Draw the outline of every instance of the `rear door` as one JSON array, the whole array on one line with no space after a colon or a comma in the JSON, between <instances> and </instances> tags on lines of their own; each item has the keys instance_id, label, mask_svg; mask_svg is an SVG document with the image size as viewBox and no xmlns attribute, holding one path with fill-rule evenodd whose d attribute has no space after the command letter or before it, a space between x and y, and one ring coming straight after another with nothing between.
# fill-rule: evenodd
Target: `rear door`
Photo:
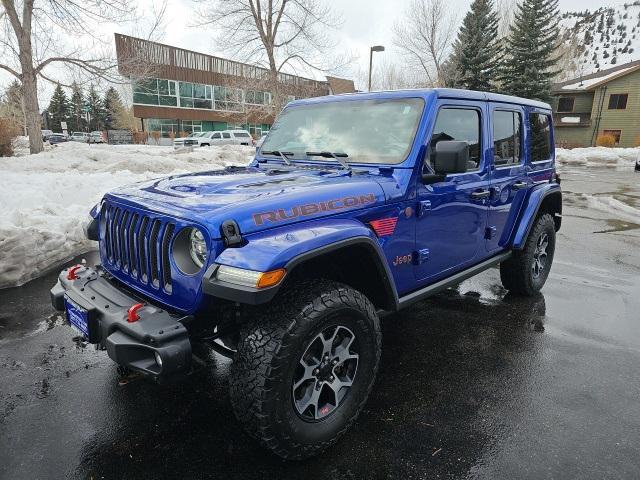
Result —
<instances>
[{"instance_id":1,"label":"rear door","mask_svg":"<svg viewBox=\"0 0 640 480\"><path fill-rule=\"evenodd\" d=\"M487 254L484 248L484 239L487 217L490 179L487 143L489 138L486 134L486 103L478 101L441 100L428 147L430 157L434 154L436 143L445 140L465 141L469 144L470 158L467 172L447 175L443 181L426 185L419 181L417 196L419 203L416 225L415 275L417 279L432 282L480 261ZM427 160L432 163L432 157Z\"/></svg>"},{"instance_id":2,"label":"rear door","mask_svg":"<svg viewBox=\"0 0 640 480\"><path fill-rule=\"evenodd\" d=\"M231 133L227 132L222 132L222 139L220 143L221 144L231 144L233 143L233 139L232 138Z\"/></svg>"},{"instance_id":3,"label":"rear door","mask_svg":"<svg viewBox=\"0 0 640 480\"><path fill-rule=\"evenodd\" d=\"M525 111L522 107L509 104L489 103L490 118L491 148L491 195L489 205L486 246L487 251L492 252L498 251L507 243L510 232L507 226L511 224L510 216L515 215L514 204L520 197L524 196L530 181L527 174L525 162L524 147L526 138L524 125Z\"/></svg>"}]
</instances>

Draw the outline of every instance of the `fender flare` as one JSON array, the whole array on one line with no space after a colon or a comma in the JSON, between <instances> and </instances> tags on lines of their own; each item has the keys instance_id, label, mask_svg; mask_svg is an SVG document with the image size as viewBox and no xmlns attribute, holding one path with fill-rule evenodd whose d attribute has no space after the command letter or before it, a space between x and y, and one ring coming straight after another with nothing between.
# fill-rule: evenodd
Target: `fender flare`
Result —
<instances>
[{"instance_id":1,"label":"fender flare","mask_svg":"<svg viewBox=\"0 0 640 480\"><path fill-rule=\"evenodd\" d=\"M560 207L558 212L553 213L562 214L562 201L561 199L562 193L560 185L556 183L550 183L532 190L522 208L510 243L513 249L518 250L523 249L530 231L544 201L553 196L559 197L559 203ZM560 229L558 221L557 226L556 230Z\"/></svg>"},{"instance_id":2,"label":"fender flare","mask_svg":"<svg viewBox=\"0 0 640 480\"><path fill-rule=\"evenodd\" d=\"M245 236L246 244L242 247L225 249L208 268L203 278L203 290L205 294L235 302L254 305L265 303L273 299L283 285L284 280L272 287L260 289L222 282L217 279L215 273L221 264L256 271L267 271L283 268L287 271L286 279L297 266L316 257L356 245L365 247L374 261L387 295L388 303L396 310L398 303L398 296L390 269L375 234L359 221L350 219L319 219L312 222L306 222L268 230Z\"/></svg>"}]
</instances>

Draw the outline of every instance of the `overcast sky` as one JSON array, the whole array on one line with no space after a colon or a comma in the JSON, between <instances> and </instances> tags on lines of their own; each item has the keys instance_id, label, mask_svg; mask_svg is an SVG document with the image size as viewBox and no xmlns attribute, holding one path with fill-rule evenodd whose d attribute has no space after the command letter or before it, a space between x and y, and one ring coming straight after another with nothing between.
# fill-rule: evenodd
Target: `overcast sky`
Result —
<instances>
[{"instance_id":1,"label":"overcast sky","mask_svg":"<svg viewBox=\"0 0 640 480\"><path fill-rule=\"evenodd\" d=\"M397 54L392 45L392 28L395 21L400 19L412 0L328 0L334 7L335 12L342 15L343 24L335 33L339 41L339 45L354 57L355 61L351 68L352 72L344 76L355 76L358 70L366 72L368 67L369 46L381 44L387 47L386 52L375 54L375 62L387 60L391 63ZM189 21L193 18L194 6L192 0L169 0L166 16L167 22L163 43L214 55L225 56L224 52L217 48L212 30L189 27ZM594 10L601 6L620 4L624 2L603 2L595 0L560 0L560 11L571 11L588 9ZM460 21L468 9L471 0L448 0L448 4ZM103 25L101 29L105 37L113 39L113 32L130 33L130 28L117 25ZM40 102L43 108L47 105L53 88L40 80ZM6 86L11 78L0 73L0 87ZM147 5L155 0L138 0L141 6ZM314 75L320 78L323 75Z\"/></svg>"}]
</instances>

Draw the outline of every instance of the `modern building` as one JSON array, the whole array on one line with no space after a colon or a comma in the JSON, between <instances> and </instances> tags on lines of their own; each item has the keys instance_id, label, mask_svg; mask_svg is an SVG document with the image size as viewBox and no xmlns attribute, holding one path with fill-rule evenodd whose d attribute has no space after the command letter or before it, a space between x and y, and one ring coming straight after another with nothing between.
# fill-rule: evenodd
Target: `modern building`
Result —
<instances>
[{"instance_id":1,"label":"modern building","mask_svg":"<svg viewBox=\"0 0 640 480\"><path fill-rule=\"evenodd\" d=\"M615 138L619 147L632 147L640 144L640 61L634 61L592 74L562 82L554 85L552 91L556 143L560 146L571 147L594 146L599 135L608 134Z\"/></svg>"},{"instance_id":2,"label":"modern building","mask_svg":"<svg viewBox=\"0 0 640 480\"><path fill-rule=\"evenodd\" d=\"M279 72L275 80L269 70L253 65L238 62L128 36L116 34L115 39L119 72L132 80L134 117L141 119L144 131L158 131L165 137L191 132L221 130L236 128L246 129L256 137L269 130L280 107L293 99L351 92L355 91L353 81L334 77L326 77L326 82ZM279 101L274 101L277 94Z\"/></svg>"}]
</instances>

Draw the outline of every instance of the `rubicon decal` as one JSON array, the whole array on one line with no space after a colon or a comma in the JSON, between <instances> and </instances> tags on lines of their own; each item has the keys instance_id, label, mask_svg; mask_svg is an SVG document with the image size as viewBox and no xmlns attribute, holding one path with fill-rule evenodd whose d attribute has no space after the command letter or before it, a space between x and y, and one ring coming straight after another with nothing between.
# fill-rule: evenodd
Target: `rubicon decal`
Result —
<instances>
[{"instance_id":1,"label":"rubicon decal","mask_svg":"<svg viewBox=\"0 0 640 480\"><path fill-rule=\"evenodd\" d=\"M372 192L364 195L352 196L326 201L295 206L289 209L281 209L253 214L253 219L256 226L262 225L266 222L275 223L300 217L309 216L321 212L338 211L368 204L375 203L375 196Z\"/></svg>"}]
</instances>

